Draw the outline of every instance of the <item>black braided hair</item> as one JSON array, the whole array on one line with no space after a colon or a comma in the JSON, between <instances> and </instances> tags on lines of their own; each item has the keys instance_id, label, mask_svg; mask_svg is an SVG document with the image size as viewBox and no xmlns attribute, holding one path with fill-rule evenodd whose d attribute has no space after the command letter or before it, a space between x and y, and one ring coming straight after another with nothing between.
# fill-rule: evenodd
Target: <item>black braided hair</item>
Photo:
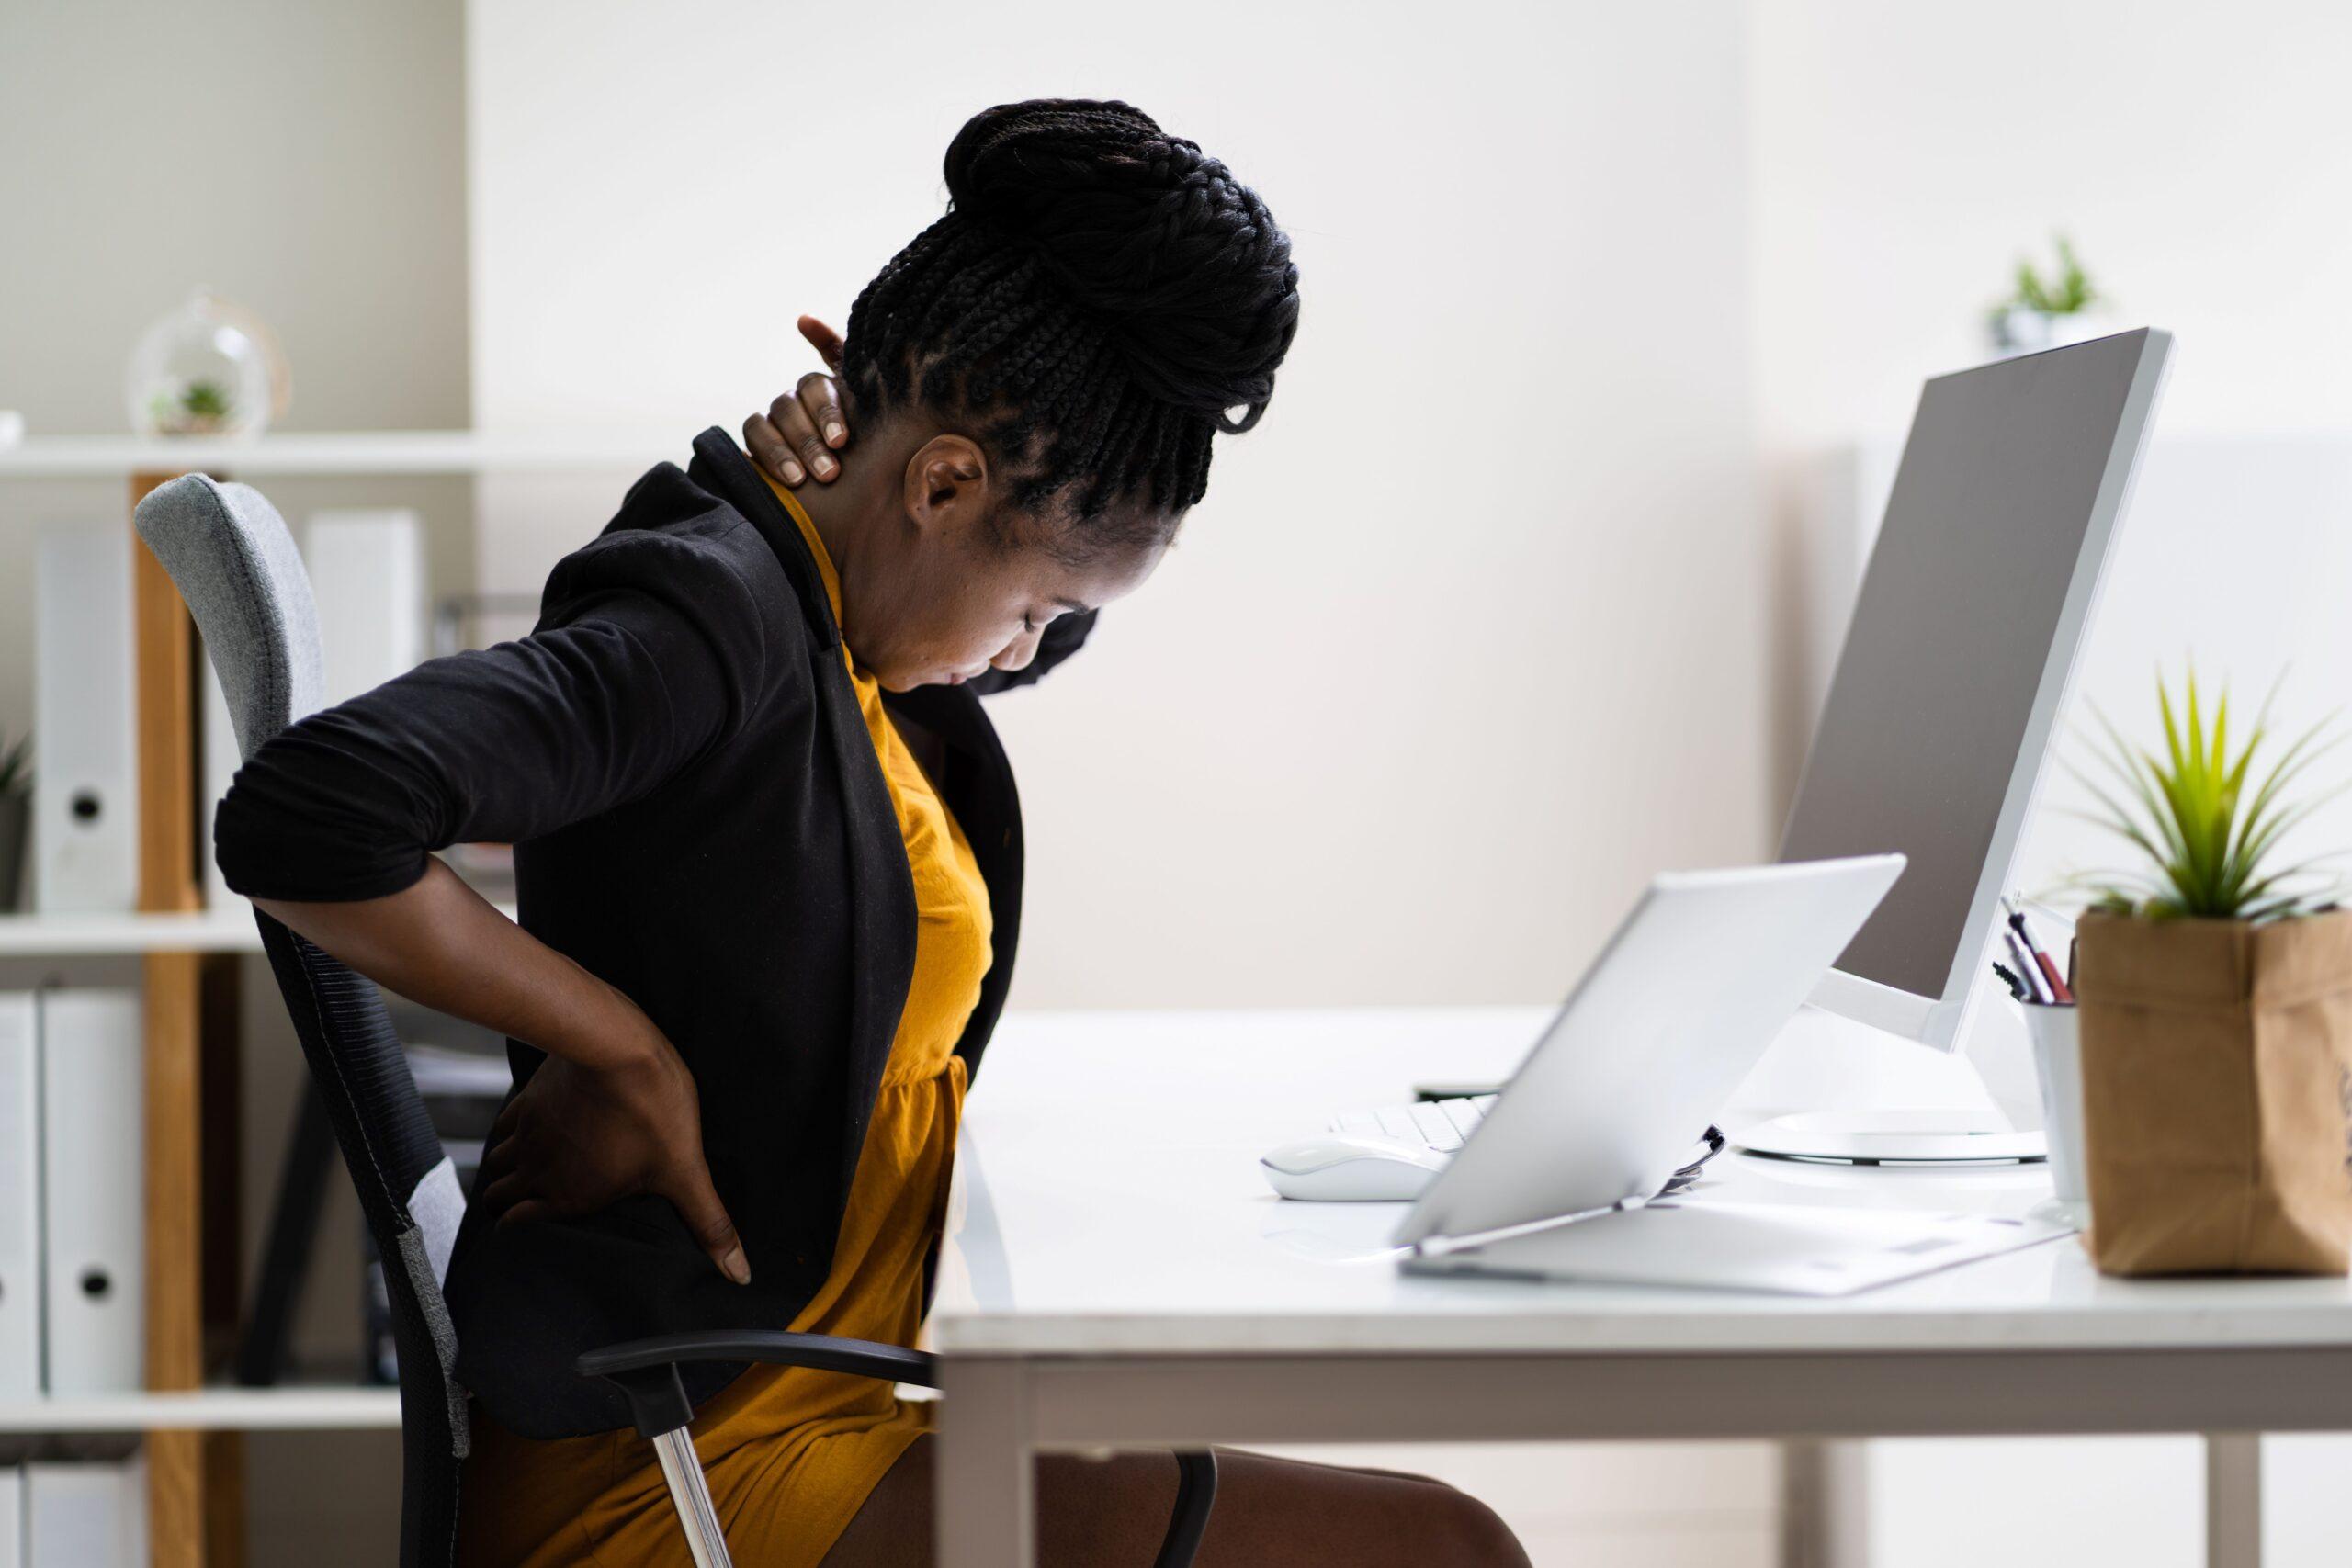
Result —
<instances>
[{"instance_id":1,"label":"black braided hair","mask_svg":"<svg viewBox=\"0 0 2352 1568\"><path fill-rule=\"evenodd\" d=\"M1287 240L1259 197L1191 141L1167 134L1145 113L1119 100L1036 99L984 109L965 124L944 155L950 209L893 258L854 301L843 351L842 377L867 421L916 401L968 425L1012 479L1005 507L1022 513L1064 504L1074 529L1057 548L1075 554L1124 545L1102 514L1114 504L1143 501L1148 513L1124 526L1159 530L1205 493L1213 433L1250 431L1261 418L1297 323L1297 274Z\"/></svg>"}]
</instances>

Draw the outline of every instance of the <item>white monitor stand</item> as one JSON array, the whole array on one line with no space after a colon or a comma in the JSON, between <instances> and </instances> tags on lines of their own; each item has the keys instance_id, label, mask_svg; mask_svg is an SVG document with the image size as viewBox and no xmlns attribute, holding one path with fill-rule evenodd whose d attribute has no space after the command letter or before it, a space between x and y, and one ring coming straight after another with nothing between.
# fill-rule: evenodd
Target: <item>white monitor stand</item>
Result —
<instances>
[{"instance_id":1,"label":"white monitor stand","mask_svg":"<svg viewBox=\"0 0 2352 1568\"><path fill-rule=\"evenodd\" d=\"M1783 1030L1737 1096L1724 1123L1735 1146L1752 1154L1792 1160L1845 1164L1979 1166L2045 1159L2041 1104L2022 1022L1989 983L1969 1011L1961 1049L1939 1051L1809 1003Z\"/></svg>"}]
</instances>

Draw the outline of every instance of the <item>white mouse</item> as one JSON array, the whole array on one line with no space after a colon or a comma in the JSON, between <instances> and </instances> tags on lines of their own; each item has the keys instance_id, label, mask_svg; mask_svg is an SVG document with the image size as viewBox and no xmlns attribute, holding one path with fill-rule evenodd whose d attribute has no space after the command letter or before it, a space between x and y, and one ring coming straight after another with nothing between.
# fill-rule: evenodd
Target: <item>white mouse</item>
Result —
<instances>
[{"instance_id":1,"label":"white mouse","mask_svg":"<svg viewBox=\"0 0 2352 1568\"><path fill-rule=\"evenodd\" d=\"M1272 1189L1283 1198L1310 1201L1408 1201L1415 1199L1450 1161L1451 1155L1420 1144L1376 1135L1329 1134L1283 1143L1261 1156L1261 1167Z\"/></svg>"}]
</instances>

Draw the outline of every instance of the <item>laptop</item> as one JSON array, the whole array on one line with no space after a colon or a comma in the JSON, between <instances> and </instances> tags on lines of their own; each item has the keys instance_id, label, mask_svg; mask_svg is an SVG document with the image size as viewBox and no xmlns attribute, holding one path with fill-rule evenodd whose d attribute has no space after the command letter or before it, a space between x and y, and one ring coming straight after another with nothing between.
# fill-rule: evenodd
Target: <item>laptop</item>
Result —
<instances>
[{"instance_id":1,"label":"laptop","mask_svg":"<svg viewBox=\"0 0 2352 1568\"><path fill-rule=\"evenodd\" d=\"M1713 1120L1898 877L1905 857L1882 855L1661 875L1653 882L1579 981L1530 1055L1408 1213L1395 1234L1407 1271L1688 1286L1837 1295L2069 1234L2056 1222L1901 1209L1732 1203L1694 1196L1657 1199L1687 1159L1693 1138Z\"/></svg>"}]
</instances>

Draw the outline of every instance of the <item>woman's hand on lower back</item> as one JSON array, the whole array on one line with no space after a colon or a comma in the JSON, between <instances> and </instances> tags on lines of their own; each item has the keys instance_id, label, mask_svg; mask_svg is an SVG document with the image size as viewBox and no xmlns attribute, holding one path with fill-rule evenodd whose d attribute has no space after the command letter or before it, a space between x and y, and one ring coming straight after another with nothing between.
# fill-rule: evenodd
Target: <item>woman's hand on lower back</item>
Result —
<instances>
[{"instance_id":1,"label":"woman's hand on lower back","mask_svg":"<svg viewBox=\"0 0 2352 1568\"><path fill-rule=\"evenodd\" d=\"M695 1084L674 1045L626 994L524 931L434 856L421 877L403 891L366 900L300 902L254 897L255 906L361 974L413 1000L540 1048L549 1058L505 1107L492 1133L479 1188L491 1209L509 1219L587 1213L637 1193L655 1192L670 1200L714 1263L740 1283L750 1277L741 1247L712 1182L703 1147Z\"/></svg>"},{"instance_id":2,"label":"woman's hand on lower back","mask_svg":"<svg viewBox=\"0 0 2352 1568\"><path fill-rule=\"evenodd\" d=\"M738 1284L749 1282L749 1268L733 1226L716 1191L704 1152L695 1087L690 1072L668 1039L616 990L615 1002L643 1021L643 1048L594 1066L550 1055L504 1108L492 1129L480 1179L483 1201L501 1225L552 1216L591 1213L639 1193L655 1193L672 1201L700 1247Z\"/></svg>"},{"instance_id":3,"label":"woman's hand on lower back","mask_svg":"<svg viewBox=\"0 0 2352 1568\"><path fill-rule=\"evenodd\" d=\"M744 443L753 460L786 486L797 488L812 472L820 482L831 483L839 477L842 468L834 451L846 446L850 436L836 378L841 368L842 340L831 327L810 315L798 320L798 329L828 367L827 372L810 372L801 378L793 389L776 397L767 411L749 415L743 428Z\"/></svg>"}]
</instances>

